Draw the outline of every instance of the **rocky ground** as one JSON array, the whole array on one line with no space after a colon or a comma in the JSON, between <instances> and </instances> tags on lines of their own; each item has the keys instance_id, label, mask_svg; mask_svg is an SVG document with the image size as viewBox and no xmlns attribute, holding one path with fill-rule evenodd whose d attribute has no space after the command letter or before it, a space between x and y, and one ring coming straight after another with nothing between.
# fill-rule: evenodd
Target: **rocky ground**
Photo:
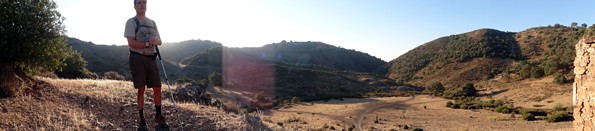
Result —
<instances>
[{"instance_id":1,"label":"rocky ground","mask_svg":"<svg viewBox=\"0 0 595 131\"><path fill-rule=\"evenodd\" d=\"M35 78L39 80L34 88L21 97L7 98L0 99L0 130L136 130L138 123L138 112L136 109L136 90L132 88L131 82L124 81L104 80L74 80L42 78ZM217 107L207 106L194 103L176 103L180 107L176 109L168 99L164 101L163 112L167 119L169 124L173 130L236 130L267 129L261 126L253 126L249 120L252 116L225 112ZM149 127L154 127L155 123L151 122L154 115L154 106L152 102L151 90L147 90L146 94L145 115L148 120ZM167 88L163 88L165 93ZM165 95L169 97L169 93Z\"/></svg>"}]
</instances>

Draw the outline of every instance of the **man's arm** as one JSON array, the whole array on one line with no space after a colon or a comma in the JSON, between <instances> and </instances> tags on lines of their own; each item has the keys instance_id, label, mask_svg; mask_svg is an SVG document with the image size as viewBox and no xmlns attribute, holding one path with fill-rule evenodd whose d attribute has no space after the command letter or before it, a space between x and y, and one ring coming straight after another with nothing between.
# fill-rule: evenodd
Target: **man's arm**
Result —
<instances>
[{"instance_id":1,"label":"man's arm","mask_svg":"<svg viewBox=\"0 0 595 131\"><path fill-rule=\"evenodd\" d=\"M127 36L128 45L133 48L137 49L141 49L146 48L146 46L144 42L140 42L133 39L136 37L132 36Z\"/></svg>"}]
</instances>

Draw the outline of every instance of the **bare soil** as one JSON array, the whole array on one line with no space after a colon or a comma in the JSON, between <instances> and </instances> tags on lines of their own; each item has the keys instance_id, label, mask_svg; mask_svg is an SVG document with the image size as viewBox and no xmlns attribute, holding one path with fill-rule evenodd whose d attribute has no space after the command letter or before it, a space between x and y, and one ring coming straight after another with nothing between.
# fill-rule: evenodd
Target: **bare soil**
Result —
<instances>
[{"instance_id":1,"label":"bare soil","mask_svg":"<svg viewBox=\"0 0 595 131\"><path fill-rule=\"evenodd\" d=\"M288 106L278 110L273 111L272 115L264 116L264 119L277 124L280 129L310 129L339 130L343 129L380 130L398 130L418 128L426 130L572 130L572 121L550 123L545 121L543 117L538 117L537 121L523 121L520 114L503 114L484 109L466 110L445 107L447 99L423 95L412 97L391 97L362 99L356 98L339 100L319 101ZM572 108L572 89L569 83L560 85L552 83L554 77L546 77L539 79L528 79L520 81L508 82L499 78L480 82L475 85L483 95L479 99L486 100L491 99L502 100L517 107L539 109L552 109L556 104L568 108Z\"/></svg>"},{"instance_id":2,"label":"bare soil","mask_svg":"<svg viewBox=\"0 0 595 131\"><path fill-rule=\"evenodd\" d=\"M6 98L0 99L0 130L135 130L138 126L139 115L136 106L136 90L132 87L132 83L127 81L103 80L92 80L80 79L76 80L41 78L36 78L38 84L33 87L34 91L22 97ZM176 103L180 107L176 110L171 101L167 99L163 101L163 112L172 130L250 130L254 128L248 120L249 116L225 112L215 107L201 105L194 103ZM151 89L147 89L145 95L145 117L150 130L154 130L155 123L152 121L154 117L154 106L152 103ZM169 97L169 93L165 94L167 90L167 86L163 85L163 95Z\"/></svg>"},{"instance_id":3,"label":"bare soil","mask_svg":"<svg viewBox=\"0 0 595 131\"><path fill-rule=\"evenodd\" d=\"M572 130L572 123L569 121L565 122L549 123L543 120L531 121L525 121L518 115L504 114L482 109L472 110L454 109L445 107L445 103L450 100L424 95L407 97L392 97L365 99L353 98L340 100L320 101L300 104L274 111L271 116L265 116L264 120L269 120L275 123L283 123L277 128L283 128L293 130L318 129L333 130L349 129L374 130L398 130L419 128L426 130Z\"/></svg>"},{"instance_id":4,"label":"bare soil","mask_svg":"<svg viewBox=\"0 0 595 131\"><path fill-rule=\"evenodd\" d=\"M410 130L417 128L428 130L572 130L572 121L549 123L544 120L528 121L522 120L520 115L503 114L483 109L469 110L446 108L447 99L425 95L401 97L361 98L349 98L299 103L273 110L258 111L250 114L240 114L232 112L227 112L220 108L189 102L179 102L177 111L168 98L167 85L163 85L164 100L163 109L172 130L307 130L311 129L330 130ZM19 97L0 99L0 130L135 130L138 125L138 113L136 109L136 90L132 88L132 83L127 81L78 79L74 80L37 77L36 85L23 96ZM508 83L496 80L478 83L477 86L484 95L481 99L492 99L505 100L513 104L517 107L532 108L551 108L558 103L566 107L571 105L571 89L565 85L555 85L550 83L553 77L512 83ZM145 116L148 120L149 127L156 125L151 121L155 113L150 88L146 93ZM226 94L234 97L234 92Z\"/></svg>"}]
</instances>

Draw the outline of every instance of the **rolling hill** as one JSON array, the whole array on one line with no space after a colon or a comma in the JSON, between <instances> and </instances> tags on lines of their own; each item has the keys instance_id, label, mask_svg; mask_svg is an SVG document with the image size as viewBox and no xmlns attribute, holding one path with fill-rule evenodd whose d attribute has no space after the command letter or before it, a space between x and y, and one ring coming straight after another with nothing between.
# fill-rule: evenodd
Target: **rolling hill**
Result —
<instances>
[{"instance_id":1,"label":"rolling hill","mask_svg":"<svg viewBox=\"0 0 595 131\"><path fill-rule=\"evenodd\" d=\"M405 81L420 86L424 86L429 82L437 81L442 83L449 87L459 87L469 82L474 83L485 81L497 77L503 77L508 79L520 80L530 78L539 78L547 76L553 76L565 78L567 80L571 80L574 57L574 46L585 31L586 27L568 27L557 24L553 26L538 27L525 30L517 33L513 32L504 32L493 29L481 29L461 34L442 37L424 44L388 62L387 66L388 70L387 77L400 81Z\"/></svg>"},{"instance_id":2,"label":"rolling hill","mask_svg":"<svg viewBox=\"0 0 595 131\"><path fill-rule=\"evenodd\" d=\"M230 48L215 42L199 40L192 40L175 43L166 43L160 48L163 55L165 66L171 81L180 78L189 78L193 80L208 80L208 76L214 72L221 73L223 78L223 87L245 91L252 95L261 92L265 97L290 99L294 97L299 97L305 100L314 100L347 97L362 97L377 87L388 87L397 85L393 81L379 74L387 71L381 67L387 63L378 58L362 52L342 48L319 42L284 42L270 44L260 47ZM84 42L71 37L68 42L71 47L81 53L84 59L88 61L90 70L94 72L116 71L130 79L128 65L128 55L127 46L117 46L97 45L88 42Z\"/></svg>"}]
</instances>

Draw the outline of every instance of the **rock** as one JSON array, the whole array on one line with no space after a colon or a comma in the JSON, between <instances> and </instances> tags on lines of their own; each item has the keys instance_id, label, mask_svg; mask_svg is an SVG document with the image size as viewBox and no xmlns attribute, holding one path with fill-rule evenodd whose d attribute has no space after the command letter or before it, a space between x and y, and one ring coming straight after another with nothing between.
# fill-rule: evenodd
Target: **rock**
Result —
<instances>
[{"instance_id":1,"label":"rock","mask_svg":"<svg viewBox=\"0 0 595 131\"><path fill-rule=\"evenodd\" d=\"M587 70L583 67L577 66L575 66L574 71L575 74L580 75L584 74L586 71Z\"/></svg>"}]
</instances>

